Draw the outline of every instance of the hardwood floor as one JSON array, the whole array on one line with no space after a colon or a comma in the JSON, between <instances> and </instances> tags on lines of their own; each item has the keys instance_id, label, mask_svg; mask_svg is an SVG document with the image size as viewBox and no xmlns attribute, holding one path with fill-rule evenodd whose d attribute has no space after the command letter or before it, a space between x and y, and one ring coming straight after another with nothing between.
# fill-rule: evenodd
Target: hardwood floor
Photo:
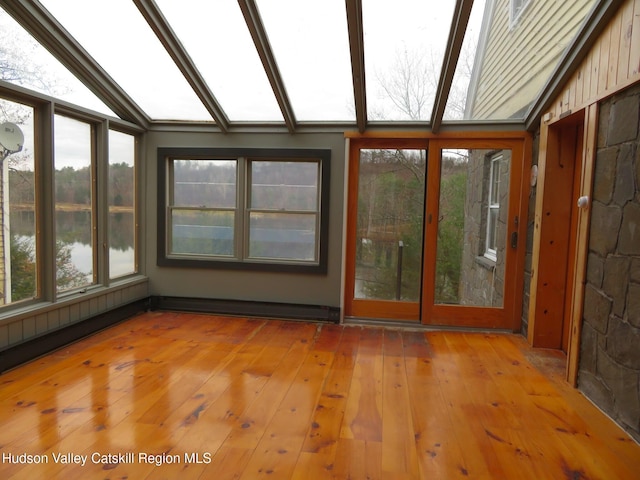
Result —
<instances>
[{"instance_id":1,"label":"hardwood floor","mask_svg":"<svg viewBox=\"0 0 640 480\"><path fill-rule=\"evenodd\" d=\"M376 328L234 318L164 312L144 314L0 376L0 479L260 479L451 479L640 479L640 447L581 395L560 380L564 358L553 351L532 351L520 335L450 332L422 332Z\"/></svg>"}]
</instances>

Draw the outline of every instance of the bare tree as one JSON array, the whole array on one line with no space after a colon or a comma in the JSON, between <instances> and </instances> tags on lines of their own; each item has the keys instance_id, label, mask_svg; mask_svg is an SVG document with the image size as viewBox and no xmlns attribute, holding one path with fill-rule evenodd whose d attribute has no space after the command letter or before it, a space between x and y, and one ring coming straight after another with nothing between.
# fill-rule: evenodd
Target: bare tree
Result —
<instances>
[{"instance_id":1,"label":"bare tree","mask_svg":"<svg viewBox=\"0 0 640 480\"><path fill-rule=\"evenodd\" d=\"M59 78L48 69L42 60L42 56L37 52L42 48L37 41L21 28L7 13L0 9L0 80L19 85L52 95L59 95L66 92L67 88L63 86ZM6 110L7 104L0 105L0 113L14 123L20 123L18 118L10 118L17 112Z\"/></svg>"},{"instance_id":2,"label":"bare tree","mask_svg":"<svg viewBox=\"0 0 640 480\"><path fill-rule=\"evenodd\" d=\"M422 53L405 49L396 53L395 59L390 69L385 72L376 72L376 78L382 91L391 101L400 114L409 120L425 120L430 115L438 80L439 70L436 63L433 51ZM383 112L376 112L378 116L383 116Z\"/></svg>"},{"instance_id":3,"label":"bare tree","mask_svg":"<svg viewBox=\"0 0 640 480\"><path fill-rule=\"evenodd\" d=\"M458 62L456 73L454 77L444 114L445 120L460 120L464 118L467 98L467 94L475 60L477 44L471 41L463 43L461 53Z\"/></svg>"},{"instance_id":4,"label":"bare tree","mask_svg":"<svg viewBox=\"0 0 640 480\"><path fill-rule=\"evenodd\" d=\"M376 79L382 92L392 103L399 114L407 120L426 120L430 117L440 76L442 54L432 48L422 51L404 49L397 52L393 63L387 71L381 72L376 72ZM470 42L465 42L462 49L452 87L449 94L445 116L448 120L462 119L464 115L467 92L475 56L475 46ZM389 112L372 112L372 118L384 118L389 116Z\"/></svg>"}]
</instances>

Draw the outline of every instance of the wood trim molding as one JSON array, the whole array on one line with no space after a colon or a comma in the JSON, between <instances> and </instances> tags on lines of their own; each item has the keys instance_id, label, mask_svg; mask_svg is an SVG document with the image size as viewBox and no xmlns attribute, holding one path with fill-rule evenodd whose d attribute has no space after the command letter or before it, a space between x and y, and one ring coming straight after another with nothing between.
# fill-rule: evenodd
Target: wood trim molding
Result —
<instances>
[{"instance_id":1,"label":"wood trim molding","mask_svg":"<svg viewBox=\"0 0 640 480\"><path fill-rule=\"evenodd\" d=\"M570 333L567 356L567 364L566 379L571 385L576 386L577 381L584 301L584 293L586 278L586 266L588 254L588 246L590 222L590 209L581 210L578 219L575 255L573 261L575 266L573 278L569 286L572 302L569 315L570 325ZM581 174L580 196L588 196L591 200L592 194L598 131L598 104L593 104L586 110L585 127L585 133L583 147L583 166Z\"/></svg>"}]
</instances>

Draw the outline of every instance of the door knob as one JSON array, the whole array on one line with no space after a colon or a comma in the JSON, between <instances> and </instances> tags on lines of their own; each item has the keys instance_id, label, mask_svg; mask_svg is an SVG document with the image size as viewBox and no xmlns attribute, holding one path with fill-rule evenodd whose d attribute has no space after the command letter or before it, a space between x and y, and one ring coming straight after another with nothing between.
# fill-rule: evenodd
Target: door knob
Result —
<instances>
[{"instance_id":1,"label":"door knob","mask_svg":"<svg viewBox=\"0 0 640 480\"><path fill-rule=\"evenodd\" d=\"M577 205L579 208L584 209L588 208L589 202L589 197L587 196L582 196L578 198Z\"/></svg>"}]
</instances>

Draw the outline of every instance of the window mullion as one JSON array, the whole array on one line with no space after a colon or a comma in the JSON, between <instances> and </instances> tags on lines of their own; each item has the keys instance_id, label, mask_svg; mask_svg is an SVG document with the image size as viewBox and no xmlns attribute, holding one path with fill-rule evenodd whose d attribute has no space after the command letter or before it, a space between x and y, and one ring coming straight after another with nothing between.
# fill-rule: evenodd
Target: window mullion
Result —
<instances>
[{"instance_id":1,"label":"window mullion","mask_svg":"<svg viewBox=\"0 0 640 480\"><path fill-rule=\"evenodd\" d=\"M237 196L235 216L235 257L240 260L245 260L248 250L248 234L244 233L249 231L248 227L249 217L249 208L250 202L248 197L250 189L248 187L250 180L249 176L248 159L245 157L239 157L237 163L237 173L236 177L237 187Z\"/></svg>"},{"instance_id":2,"label":"window mullion","mask_svg":"<svg viewBox=\"0 0 640 480\"><path fill-rule=\"evenodd\" d=\"M108 188L109 170L108 163L109 153L107 120L101 124L94 126L95 146L93 153L95 157L92 168L94 177L92 182L95 187L94 200L92 209L95 220L93 228L94 236L93 240L95 252L94 259L94 281L99 284L108 285L109 273L109 268L108 230L109 226L108 219Z\"/></svg>"}]
</instances>

